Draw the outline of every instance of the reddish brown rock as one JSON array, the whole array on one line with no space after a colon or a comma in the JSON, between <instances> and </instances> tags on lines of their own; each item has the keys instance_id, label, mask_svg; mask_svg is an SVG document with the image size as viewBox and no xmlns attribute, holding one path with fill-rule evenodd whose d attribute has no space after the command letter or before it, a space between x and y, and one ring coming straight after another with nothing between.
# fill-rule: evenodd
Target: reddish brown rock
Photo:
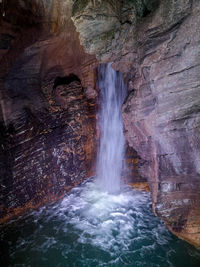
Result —
<instances>
[{"instance_id":1,"label":"reddish brown rock","mask_svg":"<svg viewBox=\"0 0 200 267\"><path fill-rule=\"evenodd\" d=\"M13 132L8 134L4 141L2 148L2 154L4 166L1 170L2 175L1 186L1 221L4 221L13 215L17 214L27 208L33 207L37 207L46 202L57 199L64 195L66 191L83 181L91 171L95 161L96 134L95 133L95 111L94 106L91 106L86 97L80 82L76 81L67 85L59 86L55 94L62 89L63 98L67 98L67 103L57 102L57 110L52 109L53 97L49 105L49 112L33 114L28 108L25 111L27 116L22 119L17 121L18 125L13 126ZM88 149L88 143L92 144Z\"/></svg>"},{"instance_id":2,"label":"reddish brown rock","mask_svg":"<svg viewBox=\"0 0 200 267\"><path fill-rule=\"evenodd\" d=\"M0 221L3 222L14 216L23 212L27 209L38 207L48 202L61 198L72 187L82 182L85 178L94 173L96 145L96 61L95 57L85 53L79 42L78 35L70 18L71 12L71 1L10 1L5 6L7 16L1 17L0 38L0 49L1 53L0 72L1 82L0 86L1 100L0 118L1 122L0 171L1 180L0 191Z\"/></svg>"},{"instance_id":3,"label":"reddish brown rock","mask_svg":"<svg viewBox=\"0 0 200 267\"><path fill-rule=\"evenodd\" d=\"M140 184L142 185L144 183L146 186L147 180L146 178L141 176L140 174L140 170L142 167L144 163L142 159L141 159L136 151L126 143L125 148L125 155L123 163L122 176L123 182L124 180L125 184L129 184L131 185L135 184L135 187Z\"/></svg>"},{"instance_id":4,"label":"reddish brown rock","mask_svg":"<svg viewBox=\"0 0 200 267\"><path fill-rule=\"evenodd\" d=\"M149 192L150 190L149 186L147 182L137 182L133 183L129 183L129 187L130 186L135 189L141 191Z\"/></svg>"}]
</instances>

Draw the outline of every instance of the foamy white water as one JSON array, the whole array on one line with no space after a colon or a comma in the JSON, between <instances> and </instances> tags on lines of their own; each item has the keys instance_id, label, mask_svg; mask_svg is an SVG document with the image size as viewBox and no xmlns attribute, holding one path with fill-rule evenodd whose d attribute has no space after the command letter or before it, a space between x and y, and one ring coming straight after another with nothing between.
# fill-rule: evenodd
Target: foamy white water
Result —
<instances>
[{"instance_id":1,"label":"foamy white water","mask_svg":"<svg viewBox=\"0 0 200 267\"><path fill-rule=\"evenodd\" d=\"M168 231L153 214L151 210L151 202L149 193L137 192L130 188L124 186L119 195L111 194L99 190L93 181L89 181L74 189L60 202L51 206L45 207L16 221L11 222L0 231L1 249L2 257L1 266L49 266L64 267L68 266L81 267L107 266L112 267L146 267L150 266L155 267L175 267L200 266L200 253L194 248L185 242L172 235Z\"/></svg>"},{"instance_id":2,"label":"foamy white water","mask_svg":"<svg viewBox=\"0 0 200 267\"><path fill-rule=\"evenodd\" d=\"M180 240L172 235L168 231L153 214L151 210L151 202L149 193L137 192L130 188L124 186L118 195L105 192L98 190L96 184L91 180L74 189L60 202L51 206L42 208L39 212L34 212L26 217L10 223L0 231L1 249L0 254L3 254L1 266L37 266L64 267L68 266L81 267L107 266L112 267L146 267L150 266L155 267L175 267L200 266L200 253L184 241Z\"/></svg>"},{"instance_id":3,"label":"foamy white water","mask_svg":"<svg viewBox=\"0 0 200 267\"><path fill-rule=\"evenodd\" d=\"M97 170L97 182L104 191L111 193L116 193L120 191L122 163L124 156L124 146L125 142L123 132L123 126L121 114L121 108L126 92L121 73L118 73L112 69L110 62L108 65L100 65L98 72L98 86L99 84L101 98L100 99L100 105L101 105L99 117L100 137L100 147L98 155Z\"/></svg>"},{"instance_id":4,"label":"foamy white water","mask_svg":"<svg viewBox=\"0 0 200 267\"><path fill-rule=\"evenodd\" d=\"M134 192L128 188L122 190L124 191L117 195L101 191L96 186L94 182L87 182L84 186L72 191L71 197L65 198L59 208L59 213L68 209L69 209L68 217L70 214L70 223L73 224L74 228L81 231L78 241L83 244L90 244L98 247L111 253L111 255L115 255L120 250L126 250L130 244L131 240L131 236L135 231L137 219L133 217L133 212L135 211L138 217L142 216L138 209L140 209L141 204L148 201L148 194ZM77 195L78 190L80 194ZM69 217L67 219L69 222ZM134 209L131 207L134 206Z\"/></svg>"}]
</instances>

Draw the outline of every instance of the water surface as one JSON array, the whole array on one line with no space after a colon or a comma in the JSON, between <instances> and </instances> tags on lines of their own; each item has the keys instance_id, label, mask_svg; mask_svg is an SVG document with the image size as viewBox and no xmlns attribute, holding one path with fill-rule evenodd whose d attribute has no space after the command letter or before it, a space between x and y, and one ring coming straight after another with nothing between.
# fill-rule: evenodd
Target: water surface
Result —
<instances>
[{"instance_id":1,"label":"water surface","mask_svg":"<svg viewBox=\"0 0 200 267\"><path fill-rule=\"evenodd\" d=\"M200 267L200 252L192 246L172 235L154 215L151 210L151 202L149 193L138 192L128 187L124 187L121 193L117 195L105 193L97 188L96 184L91 180L72 190L63 200L56 204L44 207L27 215L9 223L5 226L1 228L1 266L58 266L62 267L71 266L129 266L152 267L157 266L196 267Z\"/></svg>"}]
</instances>

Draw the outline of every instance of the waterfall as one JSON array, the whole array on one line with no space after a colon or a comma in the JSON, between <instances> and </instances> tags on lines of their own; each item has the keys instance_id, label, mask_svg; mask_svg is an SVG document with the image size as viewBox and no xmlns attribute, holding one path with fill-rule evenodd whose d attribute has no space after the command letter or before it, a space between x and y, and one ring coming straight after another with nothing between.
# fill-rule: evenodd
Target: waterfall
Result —
<instances>
[{"instance_id":1,"label":"waterfall","mask_svg":"<svg viewBox=\"0 0 200 267\"><path fill-rule=\"evenodd\" d=\"M172 236L158 218L152 214L150 193L137 191L128 186L123 186L120 191L120 180L124 150L124 143L123 128L121 116L121 106L124 98L125 92L121 74L114 71L110 64L99 67L99 86L101 94L101 106L99 116L99 123L101 134L97 169L98 173L96 183L91 179L87 179L80 185L68 192L62 201L53 204L47 205L5 225L0 227L0 236L3 259L1 266L174 266L178 267L189 266L200 266L200 255L199 251L177 238Z\"/></svg>"},{"instance_id":2,"label":"waterfall","mask_svg":"<svg viewBox=\"0 0 200 267\"><path fill-rule=\"evenodd\" d=\"M113 70L110 63L107 65L101 64L98 70L98 85L100 89L100 101L101 105L99 115L100 141L100 145L97 162L97 182L100 187L104 190L110 193L116 193L120 191L121 177L122 165L124 154L124 146L125 142L123 132L123 126L121 112L121 107L124 100L125 95L126 91L123 81L122 74Z\"/></svg>"}]
</instances>

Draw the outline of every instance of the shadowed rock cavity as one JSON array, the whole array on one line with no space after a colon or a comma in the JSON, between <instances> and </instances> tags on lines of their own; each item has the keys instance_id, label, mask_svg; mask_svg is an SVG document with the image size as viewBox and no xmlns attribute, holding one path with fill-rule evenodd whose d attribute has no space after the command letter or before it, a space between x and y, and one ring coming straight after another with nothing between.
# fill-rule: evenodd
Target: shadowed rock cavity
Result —
<instances>
[{"instance_id":1,"label":"shadowed rock cavity","mask_svg":"<svg viewBox=\"0 0 200 267\"><path fill-rule=\"evenodd\" d=\"M53 88L54 90L57 86L66 84L67 85L75 81L80 82L81 82L79 78L74 74L69 74L68 76L62 77L58 77L55 79Z\"/></svg>"},{"instance_id":2,"label":"shadowed rock cavity","mask_svg":"<svg viewBox=\"0 0 200 267\"><path fill-rule=\"evenodd\" d=\"M89 53L95 53L101 62L112 61L114 68L123 72L128 85L129 94L123 106L123 116L126 139L129 145L136 150L143 161L140 171L140 175L147 178L151 188L153 203L153 209L156 215L163 219L169 229L181 237L200 247L200 129L200 117L199 100L200 80L199 76L200 68L200 1L184 0L178 1L170 0L148 1L99 1L85 1L83 6L79 6L80 1L75 1L73 9L73 20L77 30L80 34L80 40Z\"/></svg>"}]
</instances>

